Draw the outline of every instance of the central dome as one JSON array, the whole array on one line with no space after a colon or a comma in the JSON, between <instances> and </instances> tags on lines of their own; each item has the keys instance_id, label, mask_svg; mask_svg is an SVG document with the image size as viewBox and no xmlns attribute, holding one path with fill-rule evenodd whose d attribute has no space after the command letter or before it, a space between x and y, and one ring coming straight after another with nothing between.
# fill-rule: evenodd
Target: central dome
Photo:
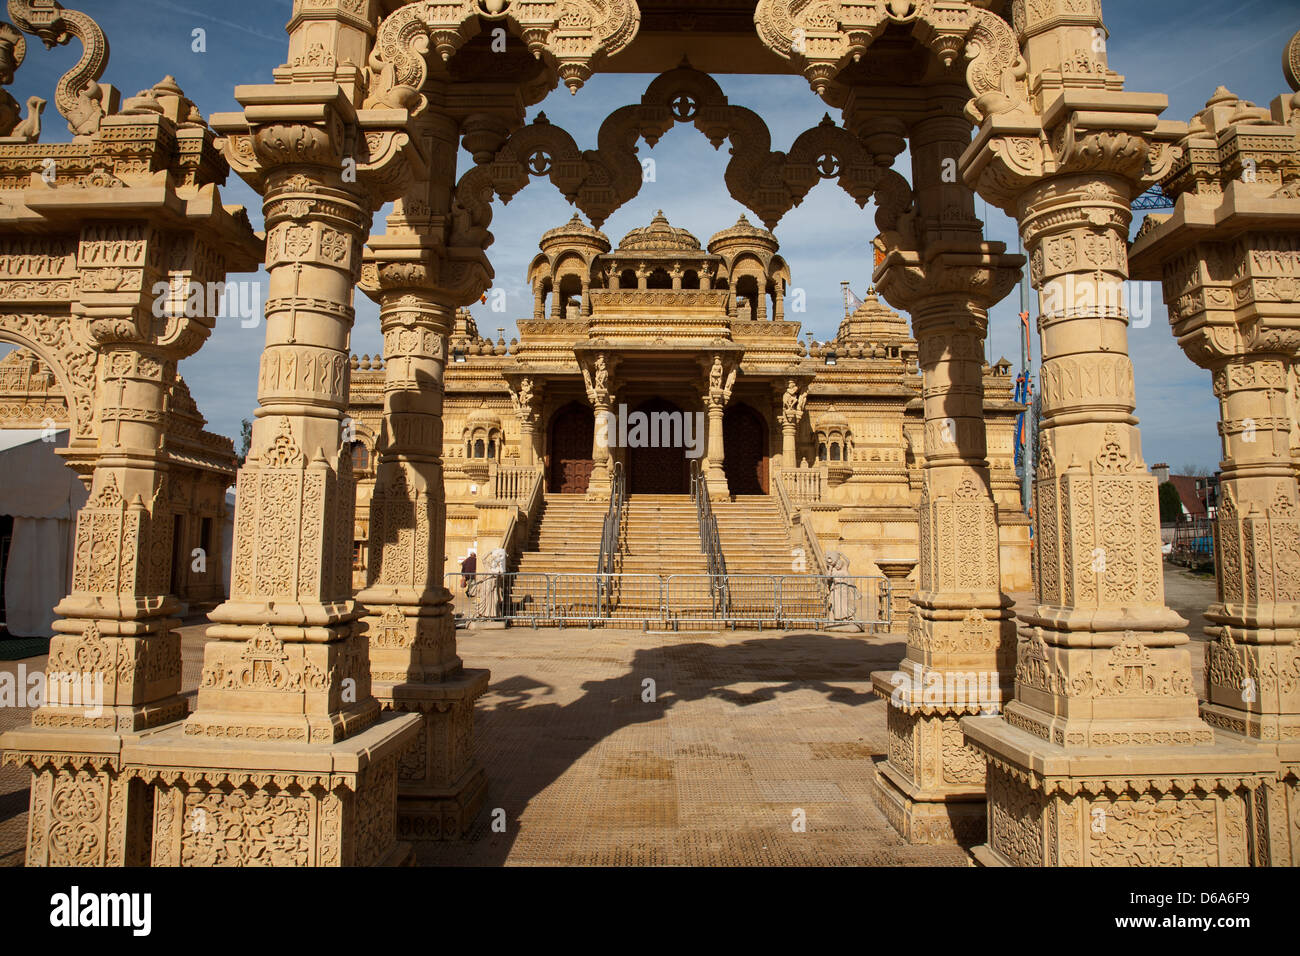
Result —
<instances>
[{"instance_id":1,"label":"central dome","mask_svg":"<svg viewBox=\"0 0 1300 956\"><path fill-rule=\"evenodd\" d=\"M648 226L632 230L623 237L618 248L618 252L659 252L702 251L699 240L687 230L671 226L661 209Z\"/></svg>"}]
</instances>

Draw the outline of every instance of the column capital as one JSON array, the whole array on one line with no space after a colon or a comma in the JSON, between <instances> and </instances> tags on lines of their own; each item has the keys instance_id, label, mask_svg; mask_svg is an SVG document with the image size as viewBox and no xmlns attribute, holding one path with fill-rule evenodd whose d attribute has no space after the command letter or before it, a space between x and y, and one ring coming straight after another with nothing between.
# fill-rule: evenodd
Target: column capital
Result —
<instances>
[{"instance_id":1,"label":"column capital","mask_svg":"<svg viewBox=\"0 0 1300 956\"><path fill-rule=\"evenodd\" d=\"M973 243L946 241L932 243L922 252L905 249L885 249L883 237L877 237L876 244L884 259L873 274L877 289L895 308L911 312L918 335L921 326L932 320L936 305L942 315L979 317L970 310L984 313L1012 291L1019 280L1026 260L1019 254L1007 254L1005 244L998 242Z\"/></svg>"},{"instance_id":2,"label":"column capital","mask_svg":"<svg viewBox=\"0 0 1300 956\"><path fill-rule=\"evenodd\" d=\"M1168 104L1164 94L1127 93L1121 90L1063 89L1038 114L1025 110L987 117L958 163L963 177L973 189L1011 215L1016 215L1025 191L1039 183L1077 174L1125 181L1125 204L1167 175L1177 155L1174 143L1183 130L1181 124L1160 121L1158 116Z\"/></svg>"},{"instance_id":3,"label":"column capital","mask_svg":"<svg viewBox=\"0 0 1300 956\"><path fill-rule=\"evenodd\" d=\"M214 114L210 125L222 135L223 153L234 170L270 202L269 190L290 179L297 186L332 187L362 203L367 215L385 202L400 197L412 184L428 175L428 159L407 130L408 115L404 109L356 109L340 85L328 82L238 86L235 96L245 109L241 112Z\"/></svg>"}]
</instances>

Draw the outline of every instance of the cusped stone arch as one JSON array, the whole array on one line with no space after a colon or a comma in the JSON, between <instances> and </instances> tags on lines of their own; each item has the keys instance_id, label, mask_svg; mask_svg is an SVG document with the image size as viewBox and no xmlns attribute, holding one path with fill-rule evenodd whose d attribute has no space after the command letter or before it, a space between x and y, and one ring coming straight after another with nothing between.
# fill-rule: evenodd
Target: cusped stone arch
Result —
<instances>
[{"instance_id":1,"label":"cusped stone arch","mask_svg":"<svg viewBox=\"0 0 1300 956\"><path fill-rule=\"evenodd\" d=\"M652 148L675 123L691 122L717 148L729 141L732 153L724 177L730 194L770 229L822 179L834 179L861 207L874 197L879 207L877 222L882 229L894 228L900 215L911 205L911 187L890 165L893 156L873 154L855 135L827 118L797 138L790 154L771 151L771 133L761 116L751 110L730 104L715 79L685 64L653 79L640 103L615 109L600 126L597 150L580 152L571 136L541 116L514 132L495 154L485 156L458 182L453 208L455 246L487 248L490 244L491 200L499 195L506 203L535 176L545 176L599 228L620 207L639 194L645 175L637 147L643 138Z\"/></svg>"},{"instance_id":2,"label":"cusped stone arch","mask_svg":"<svg viewBox=\"0 0 1300 956\"><path fill-rule=\"evenodd\" d=\"M0 342L22 347L36 354L55 376L67 402L71 425L68 451L64 453L70 464L84 477L89 475L98 443L99 427L97 391L99 354L93 347L83 325L75 324L70 316L33 313L0 313Z\"/></svg>"}]
</instances>

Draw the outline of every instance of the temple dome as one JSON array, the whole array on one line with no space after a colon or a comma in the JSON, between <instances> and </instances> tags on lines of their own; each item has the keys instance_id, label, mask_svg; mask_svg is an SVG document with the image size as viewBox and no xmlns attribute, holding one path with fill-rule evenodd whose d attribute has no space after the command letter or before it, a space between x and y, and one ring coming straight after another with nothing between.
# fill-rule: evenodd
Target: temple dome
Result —
<instances>
[{"instance_id":1,"label":"temple dome","mask_svg":"<svg viewBox=\"0 0 1300 956\"><path fill-rule=\"evenodd\" d=\"M623 237L618 248L619 253L633 252L642 253L672 252L689 251L698 252L702 251L699 240L687 230L671 226L661 209L648 226L632 230Z\"/></svg>"},{"instance_id":2,"label":"temple dome","mask_svg":"<svg viewBox=\"0 0 1300 956\"><path fill-rule=\"evenodd\" d=\"M749 222L743 213L735 225L714 235L709 241L708 247L710 252L718 252L725 247L740 245L749 246L760 246L773 253L778 249L778 241L772 232L764 228L756 226Z\"/></svg>"},{"instance_id":3,"label":"temple dome","mask_svg":"<svg viewBox=\"0 0 1300 956\"><path fill-rule=\"evenodd\" d=\"M465 427L472 430L476 428L493 429L501 429L502 421L499 415L485 407L480 407L470 412L466 419Z\"/></svg>"},{"instance_id":4,"label":"temple dome","mask_svg":"<svg viewBox=\"0 0 1300 956\"><path fill-rule=\"evenodd\" d=\"M842 321L837 336L838 342L886 338L897 339L905 339L909 337L909 328L907 320L880 301L873 287L853 313Z\"/></svg>"},{"instance_id":5,"label":"temple dome","mask_svg":"<svg viewBox=\"0 0 1300 956\"><path fill-rule=\"evenodd\" d=\"M593 245L608 253L610 247L610 241L604 233L584 222L579 214L575 213L571 221L547 231L541 236L540 245L544 250L556 245L571 245L576 244Z\"/></svg>"}]
</instances>

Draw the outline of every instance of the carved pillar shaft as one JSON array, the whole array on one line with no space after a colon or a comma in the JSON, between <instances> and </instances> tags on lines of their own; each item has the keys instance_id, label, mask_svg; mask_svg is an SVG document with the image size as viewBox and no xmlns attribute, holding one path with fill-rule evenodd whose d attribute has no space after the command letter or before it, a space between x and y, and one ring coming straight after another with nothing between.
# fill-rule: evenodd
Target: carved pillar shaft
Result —
<instances>
[{"instance_id":1,"label":"carved pillar shaft","mask_svg":"<svg viewBox=\"0 0 1300 956\"><path fill-rule=\"evenodd\" d=\"M161 458L167 388L175 375L175 364L155 348L115 340L101 348L100 451L93 474L90 499L77 515L71 592L58 605L47 671L47 686L67 693L51 693L32 717L35 727L84 727L125 733L169 722L185 716L186 704L180 696L180 638L173 631L178 603L168 592L171 565L173 521L165 511L167 469Z\"/></svg>"},{"instance_id":2,"label":"carved pillar shaft","mask_svg":"<svg viewBox=\"0 0 1300 956\"><path fill-rule=\"evenodd\" d=\"M782 437L782 464L784 468L793 468L797 467L796 454L796 442L798 423L782 419L781 423Z\"/></svg>"},{"instance_id":3,"label":"carved pillar shaft","mask_svg":"<svg viewBox=\"0 0 1300 956\"><path fill-rule=\"evenodd\" d=\"M959 722L962 716L996 714L1011 694L1016 632L1009 598L1002 592L997 514L991 489L985 428L983 378L987 308L1012 289L1023 259L975 239L937 241L925 257L909 250L892 251L877 272L878 287L889 300L911 309L923 380L925 466L919 518L919 584L908 629L907 655L898 671L873 674L875 693L888 699L889 752L886 760L877 764L876 801L908 840L915 843L974 842L984 835L984 758L965 744ZM922 149L918 166L927 159Z\"/></svg>"},{"instance_id":4,"label":"carved pillar shaft","mask_svg":"<svg viewBox=\"0 0 1300 956\"><path fill-rule=\"evenodd\" d=\"M261 361L257 409L249 458L239 473L230 599L211 613L213 642L207 644L197 709L186 725L189 734L280 738L314 743L339 741L374 722L380 709L371 694L366 645L352 624L360 614L351 598L351 553L354 495L349 456L341 454L341 420L348 401L348 345L353 316L352 290L359 273L361 244L371 219L367 200L337 183L323 183L319 169L279 166L269 174L265 205L269 280L266 345ZM244 691L250 685L260 689L255 706Z\"/></svg>"},{"instance_id":5,"label":"carved pillar shaft","mask_svg":"<svg viewBox=\"0 0 1300 956\"><path fill-rule=\"evenodd\" d=\"M1300 515L1290 453L1291 418L1287 410L1286 384L1294 363L1292 355L1262 353L1235 357L1214 371L1214 387L1221 404L1220 430L1224 451L1215 538L1218 598L1205 615L1211 626L1205 631L1217 640L1206 649L1207 720L1255 738L1292 739L1300 732L1300 688L1296 680L1296 643L1300 630Z\"/></svg>"},{"instance_id":6,"label":"carved pillar shaft","mask_svg":"<svg viewBox=\"0 0 1300 956\"><path fill-rule=\"evenodd\" d=\"M447 337L454 322L454 307L442 305L421 289L397 287L382 292L381 319L385 356L384 429L370 510L370 557L366 587L357 597L367 610L366 629L370 636L372 677L377 681L435 681L459 670L448 594L443 586L445 506L441 456L443 389Z\"/></svg>"}]
</instances>

